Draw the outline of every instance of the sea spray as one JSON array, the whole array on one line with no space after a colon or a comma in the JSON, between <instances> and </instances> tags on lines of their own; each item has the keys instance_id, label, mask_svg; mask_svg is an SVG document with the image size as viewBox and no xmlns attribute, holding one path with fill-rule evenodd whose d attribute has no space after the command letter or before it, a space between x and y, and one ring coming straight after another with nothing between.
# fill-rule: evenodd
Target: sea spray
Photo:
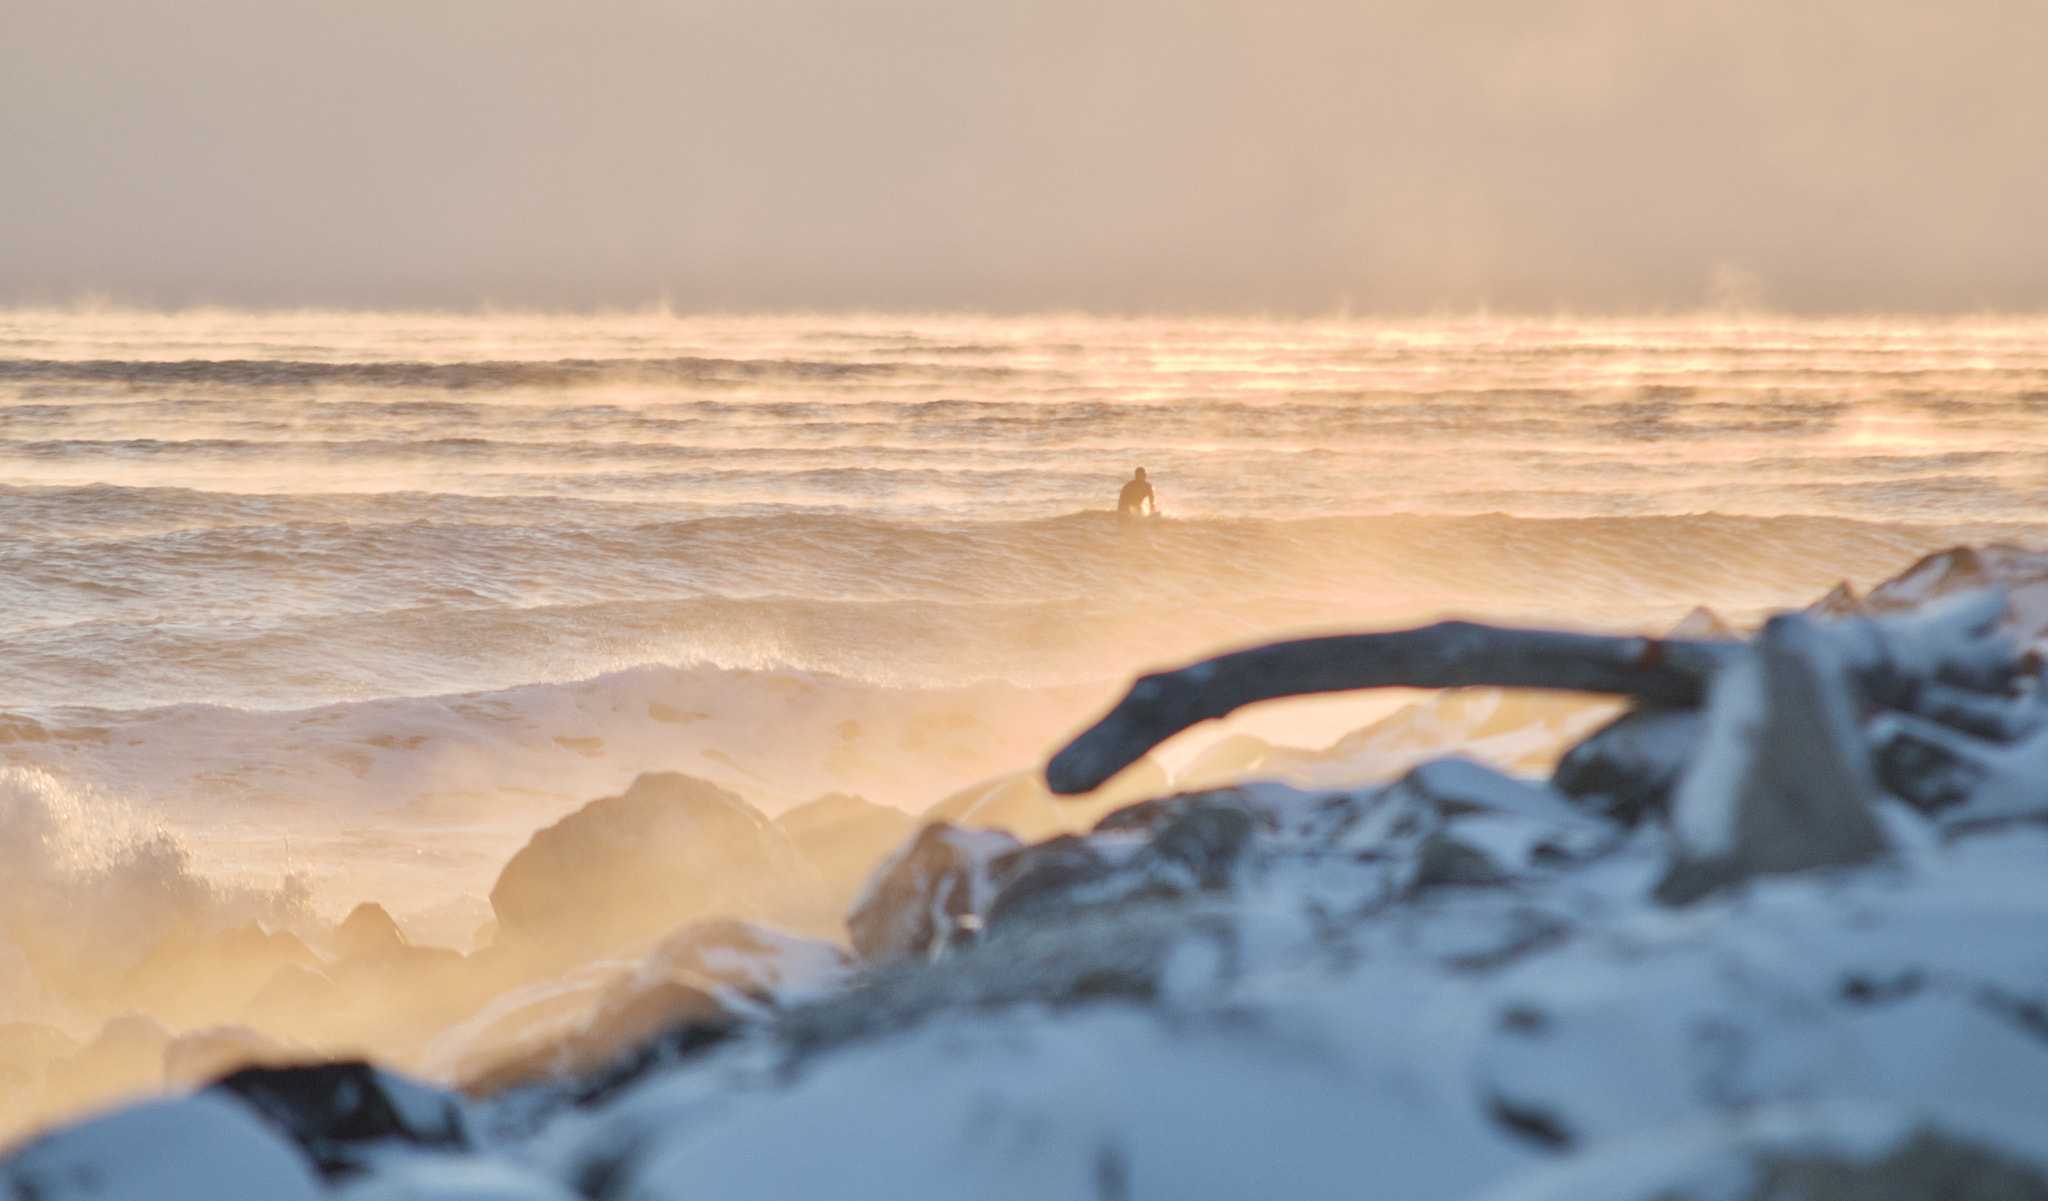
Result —
<instances>
[{"instance_id":1,"label":"sea spray","mask_svg":"<svg viewBox=\"0 0 2048 1201\"><path fill-rule=\"evenodd\" d=\"M1625 634L1660 633L1701 602L1746 629L1847 579L1859 590L1952 542L2037 542L2048 328L2033 324L1448 321L1407 325L963 320L143 313L0 314L0 756L25 782L5 821L58 854L26 861L0 962L31 1070L156 1088L173 1046L240 1047L237 1024L287 1047L342 1049L335 1034L283 1021L354 996L461 1000L449 957L493 957L489 887L533 832L655 770L700 776L772 818L825 794L853 794L908 814L1034 768L1136 672L1283 635L1401 627L1444 616ZM1502 766L1539 767L1598 713L1536 711L1519 698L1455 693L1411 710L1211 728L1162 750L1159 772L1217 786L1256 773L1355 786L1461 744ZM338 956L322 937L361 901L385 904L408 941L388 956ZM1106 510L1136 465L1156 480L1167 518L1123 523ZM417 1055L440 1015L410 1009L367 1041L394 1062ZM228 985L210 994L178 987L198 962ZM134 815L116 836L92 833L100 813Z\"/></svg>"}]
</instances>

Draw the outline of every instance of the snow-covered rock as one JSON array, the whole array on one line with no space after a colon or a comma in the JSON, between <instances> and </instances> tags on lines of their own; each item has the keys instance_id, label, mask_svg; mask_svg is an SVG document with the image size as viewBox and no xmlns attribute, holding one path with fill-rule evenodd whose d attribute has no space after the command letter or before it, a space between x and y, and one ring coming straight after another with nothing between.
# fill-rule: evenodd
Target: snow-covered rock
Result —
<instances>
[{"instance_id":1,"label":"snow-covered rock","mask_svg":"<svg viewBox=\"0 0 2048 1201\"><path fill-rule=\"evenodd\" d=\"M1669 902L1683 903L1759 874L1865 862L1884 853L1886 843L1871 809L1880 791L1857 712L1858 699L1833 640L1809 618L1787 614L1771 620L1741 659L1721 673L1714 683L1700 746L1674 793L1672 823L1678 853L1658 895Z\"/></svg>"},{"instance_id":2,"label":"snow-covered rock","mask_svg":"<svg viewBox=\"0 0 2048 1201\"><path fill-rule=\"evenodd\" d=\"M1669 793L1690 763L1704 725L1703 710L1636 705L1564 753L1553 772L1551 785L1586 807L1629 825L1649 816L1667 812Z\"/></svg>"},{"instance_id":3,"label":"snow-covered rock","mask_svg":"<svg viewBox=\"0 0 2048 1201\"><path fill-rule=\"evenodd\" d=\"M203 1095L181 1100L151 1102L110 1113L35 1140L0 1163L0 1192L22 1201L313 1201L325 1194L309 1163L294 1147L245 1106L223 1097Z\"/></svg>"},{"instance_id":4,"label":"snow-covered rock","mask_svg":"<svg viewBox=\"0 0 2048 1201\"><path fill-rule=\"evenodd\" d=\"M936 822L929 824L878 868L847 914L847 929L854 949L868 961L885 962L928 955L935 944L951 938L960 919L984 914L995 893L988 866L993 859L1022 845L1014 836L999 830L970 830Z\"/></svg>"},{"instance_id":5,"label":"snow-covered rock","mask_svg":"<svg viewBox=\"0 0 2048 1201\"><path fill-rule=\"evenodd\" d=\"M2046 707L1999 623L2014 620L1999 597L1962 593L1905 613L1878 589L1862 609L1775 619L1748 648L1714 648L1706 709L1641 708L1593 737L1549 783L1443 758L1385 784L1323 788L1266 781L1147 799L1029 847L1004 833L930 823L875 872L847 918L857 956L755 923L721 919L635 936L634 958L593 962L485 1005L420 1059L443 1076L467 1054L517 1044L555 1058L468 1101L355 1064L234 1077L206 1095L252 1103L357 1201L420 1199L1002 1198L1398 1197L1406 1201L2038 1201L2048 1197L2048 837L2029 777ZM588 845L628 841L608 816ZM1603 651L1658 659L1655 639Z\"/></svg>"},{"instance_id":6,"label":"snow-covered rock","mask_svg":"<svg viewBox=\"0 0 2048 1201\"><path fill-rule=\"evenodd\" d=\"M377 1171L337 1190L336 1201L580 1201L580 1195L558 1182L496 1157L398 1156L380 1164Z\"/></svg>"},{"instance_id":7,"label":"snow-covered rock","mask_svg":"<svg viewBox=\"0 0 2048 1201\"><path fill-rule=\"evenodd\" d=\"M280 1068L251 1067L223 1078L199 1095L236 1101L286 1135L328 1176L344 1176L364 1169L376 1155L396 1149L424 1149L442 1152L467 1151L473 1143L461 1099L361 1062L341 1061Z\"/></svg>"},{"instance_id":8,"label":"snow-covered rock","mask_svg":"<svg viewBox=\"0 0 2048 1201\"><path fill-rule=\"evenodd\" d=\"M1316 908L1315 882L1328 857L1262 823L1261 869L1224 890L1074 908L1059 921L1037 919L798 1009L760 1040L638 1084L564 1126L585 1132L556 1146L558 1179L603 1166L612 1196L1222 1196L1469 1198L1489 1188L1537 1189L1543 1160L1786 1105L1875 1106L1908 1113L1985 1111L2048 1128L2048 1045L2039 999L2048 995L2048 889L2048 833L2007 829L1934 844L1843 875L1774 875L1679 911L1651 901L1666 853L1654 830L1608 852L1486 887L1423 888L1347 913ZM1309 811L1317 798L1267 789L1260 809ZM1907 1150L1908 1167L1934 1152L1893 1139L1850 1167ZM1713 1161L1771 1166L1752 1139Z\"/></svg>"},{"instance_id":9,"label":"snow-covered rock","mask_svg":"<svg viewBox=\"0 0 2048 1201\"><path fill-rule=\"evenodd\" d=\"M1063 1017L1028 1009L1001 1021L946 1019L915 1035L858 1044L810 1068L794 1088L737 1094L720 1111L648 1140L614 1180L611 1195L643 1201L819 1197L905 1201L961 1197L1034 1199L1286 1197L1306 1201L1374 1195L1407 1198L1457 1197L1535 1157L1492 1131L1464 1101L1457 1079L1432 1070L1424 1053L1432 1035L1428 1014L1394 1007L1348 1023L1331 1011L1282 1002L1246 1029L1221 1016L1171 1026L1138 1007L1094 1007ZM1389 1054L1367 1054L1367 1045L1384 1042Z\"/></svg>"},{"instance_id":10,"label":"snow-covered rock","mask_svg":"<svg viewBox=\"0 0 2048 1201\"><path fill-rule=\"evenodd\" d=\"M1750 1201L1761 1198L1813 1201L2029 1201L2048 1196L2048 1145L2037 1130L1976 1115L1925 1112L1901 1106L1852 1101L1815 1103L1791 1102L1693 1120L1624 1138L1531 1170L1486 1193L1482 1201Z\"/></svg>"},{"instance_id":11,"label":"snow-covered rock","mask_svg":"<svg viewBox=\"0 0 2048 1201\"><path fill-rule=\"evenodd\" d=\"M837 946L736 919L711 919L677 931L636 964L603 976L592 972L589 1004L572 1013L559 1007L560 994L536 990L525 1026L507 1024L520 1014L491 1015L466 1027L467 1040L437 1049L437 1055L472 1092L491 1092L549 1081L571 1083L587 1091L604 1091L667 1062L724 1040L743 1022L764 1020L785 1006L829 992L851 975L852 958Z\"/></svg>"},{"instance_id":12,"label":"snow-covered rock","mask_svg":"<svg viewBox=\"0 0 2048 1201\"><path fill-rule=\"evenodd\" d=\"M643 961L640 971L656 974L684 972L716 984L726 1005L737 1010L744 1004L777 1008L833 990L847 982L852 968L851 958L839 946L759 924L728 918L716 918L686 926L663 940Z\"/></svg>"}]
</instances>

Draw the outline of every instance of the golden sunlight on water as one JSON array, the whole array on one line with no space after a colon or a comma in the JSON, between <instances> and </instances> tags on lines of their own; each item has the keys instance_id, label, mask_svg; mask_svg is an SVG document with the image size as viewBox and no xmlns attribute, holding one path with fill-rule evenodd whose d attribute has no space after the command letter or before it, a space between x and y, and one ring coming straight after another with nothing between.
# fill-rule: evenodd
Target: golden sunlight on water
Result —
<instances>
[{"instance_id":1,"label":"golden sunlight on water","mask_svg":"<svg viewBox=\"0 0 2048 1201\"><path fill-rule=\"evenodd\" d=\"M0 1015L70 1056L101 1055L80 1086L3 1102L17 1125L149 1083L106 1039L110 1019L156 1050L210 1026L246 1027L261 1046L366 1047L406 1065L488 1001L561 966L486 953L498 872L534 831L659 770L706 779L770 823L833 794L858 794L885 835L783 918L821 934L907 815L931 809L1050 833L1100 809L1060 810L1034 781L1045 755L1140 669L1293 632L1392 627L1445 614L1605 630L1665 630L1700 603L1741 625L1847 582L1864 589L1929 551L1960 542L2041 542L2048 466L2048 322L1571 321L1281 322L1033 318L177 312L102 310L0 312L0 832L11 891L0 897ZM1384 775L1448 746L1533 772L1606 710L1490 694L1292 701L1189 733L1144 764L1146 788L1325 770L1335 746L1348 770ZM374 899L425 956L404 988L448 971L450 1006L426 1012L373 988L354 999L377 1019L291 1027L278 993L339 971L337 920ZM81 913L134 932L98 964L60 953ZM1121 482L1147 466L1166 517L1123 521L1110 511Z\"/></svg>"}]
</instances>

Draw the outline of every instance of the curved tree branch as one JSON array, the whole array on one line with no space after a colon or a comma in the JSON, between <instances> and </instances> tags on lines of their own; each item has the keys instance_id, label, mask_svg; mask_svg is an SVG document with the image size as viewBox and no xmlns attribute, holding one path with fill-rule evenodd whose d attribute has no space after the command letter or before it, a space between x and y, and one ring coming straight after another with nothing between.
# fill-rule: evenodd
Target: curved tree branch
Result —
<instances>
[{"instance_id":1,"label":"curved tree branch","mask_svg":"<svg viewBox=\"0 0 2048 1201\"><path fill-rule=\"evenodd\" d=\"M1249 703L1289 696L1382 687L1442 688L1478 685L1551 689L1627 695L1684 707L1700 703L1709 676L1739 653L1742 643L1619 637L1501 628L1453 620L1414 630L1305 639L1230 653L1179 670L1143 676L1108 714L1052 758L1046 769L1047 784L1055 794L1088 793L1170 736L1205 719L1220 718Z\"/></svg>"}]
</instances>

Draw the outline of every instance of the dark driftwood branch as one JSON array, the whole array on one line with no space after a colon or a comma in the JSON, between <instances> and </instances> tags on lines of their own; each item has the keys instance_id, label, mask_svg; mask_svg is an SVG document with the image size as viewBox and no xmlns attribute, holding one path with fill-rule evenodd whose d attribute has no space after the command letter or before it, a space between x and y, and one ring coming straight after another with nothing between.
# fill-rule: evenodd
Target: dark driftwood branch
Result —
<instances>
[{"instance_id":1,"label":"dark driftwood branch","mask_svg":"<svg viewBox=\"0 0 2048 1201\"><path fill-rule=\"evenodd\" d=\"M1381 687L1443 688L1477 685L1552 689L1626 695L1681 706L1700 704L1709 675L1740 651L1739 643L1631 638L1503 628L1453 621L1414 630L1297 640L1231 653L1175 671L1143 676L1112 711L1051 759L1045 773L1052 792L1069 795L1091 791L1173 734L1206 719L1219 718L1249 703L1288 696Z\"/></svg>"}]
</instances>

